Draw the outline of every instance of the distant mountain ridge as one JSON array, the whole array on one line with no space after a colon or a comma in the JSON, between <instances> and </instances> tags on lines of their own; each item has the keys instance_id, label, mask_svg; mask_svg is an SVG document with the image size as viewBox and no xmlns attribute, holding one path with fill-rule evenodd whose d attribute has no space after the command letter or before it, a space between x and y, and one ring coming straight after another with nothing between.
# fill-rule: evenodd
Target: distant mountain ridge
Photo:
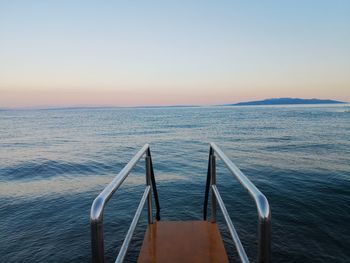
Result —
<instances>
[{"instance_id":1,"label":"distant mountain ridge","mask_svg":"<svg viewBox=\"0 0 350 263\"><path fill-rule=\"evenodd\" d=\"M270 98L272 99L268 99L256 101L243 102L232 104L226 104L223 106L243 106L264 105L286 105L305 104L334 104L347 103L345 102L340 101L325 99L317 99L315 98L311 99L291 98Z\"/></svg>"},{"instance_id":2,"label":"distant mountain ridge","mask_svg":"<svg viewBox=\"0 0 350 263\"><path fill-rule=\"evenodd\" d=\"M349 103L340 101L325 99L318 99L314 98L312 99L290 98L271 98L269 99L254 101L241 102L237 103L226 104L206 105L209 106L243 106L266 105L294 105L301 104L299 105L306 104L345 104ZM136 106L61 106L63 107L56 106L46 107L14 108L0 108L0 111L17 110L72 110L93 109L97 109L130 108L169 108L200 107L207 106L197 105L170 105L162 106L158 105Z\"/></svg>"}]
</instances>

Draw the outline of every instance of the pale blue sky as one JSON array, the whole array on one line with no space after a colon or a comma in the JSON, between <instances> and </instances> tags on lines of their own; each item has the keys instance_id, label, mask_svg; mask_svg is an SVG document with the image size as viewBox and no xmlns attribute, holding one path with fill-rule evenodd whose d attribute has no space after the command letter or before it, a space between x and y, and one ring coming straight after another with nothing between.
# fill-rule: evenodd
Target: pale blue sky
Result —
<instances>
[{"instance_id":1,"label":"pale blue sky","mask_svg":"<svg viewBox=\"0 0 350 263\"><path fill-rule=\"evenodd\" d=\"M350 1L190 1L122 1L0 1L0 95L0 107L92 105L124 106L128 105L209 104L225 103L269 97L318 97L350 101Z\"/></svg>"}]
</instances>

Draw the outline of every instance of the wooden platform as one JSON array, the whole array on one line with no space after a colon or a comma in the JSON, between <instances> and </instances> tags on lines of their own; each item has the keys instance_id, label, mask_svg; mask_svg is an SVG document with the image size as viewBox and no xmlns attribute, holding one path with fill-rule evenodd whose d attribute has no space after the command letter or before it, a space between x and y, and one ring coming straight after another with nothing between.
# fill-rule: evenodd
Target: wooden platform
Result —
<instances>
[{"instance_id":1,"label":"wooden platform","mask_svg":"<svg viewBox=\"0 0 350 263\"><path fill-rule=\"evenodd\" d=\"M160 221L153 224L149 225L146 231L143 243L138 260L139 263L152 262L159 262L163 263L172 262L228 262L227 256L220 233L216 224L205 221Z\"/></svg>"}]
</instances>

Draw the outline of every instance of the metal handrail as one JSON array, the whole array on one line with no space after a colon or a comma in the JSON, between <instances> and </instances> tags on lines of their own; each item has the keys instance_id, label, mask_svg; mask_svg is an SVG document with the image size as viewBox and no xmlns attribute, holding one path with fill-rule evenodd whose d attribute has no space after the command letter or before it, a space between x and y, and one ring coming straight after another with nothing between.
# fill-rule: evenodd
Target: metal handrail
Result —
<instances>
[{"instance_id":1,"label":"metal handrail","mask_svg":"<svg viewBox=\"0 0 350 263\"><path fill-rule=\"evenodd\" d=\"M136 213L128 231L117 258L115 262L122 262L124 259L134 231L145 203L147 199L148 207L148 222L153 224L152 207L152 193L153 191L156 208L156 219L160 221L160 209L158 196L154 174L150 148L148 144L145 144L141 149L118 174L104 189L95 199L92 205L90 213L91 238L92 252L92 262L104 263L104 249L103 226L103 215L104 209L109 200L115 192L120 186L141 158L146 154L146 188L138 207Z\"/></svg>"},{"instance_id":2,"label":"metal handrail","mask_svg":"<svg viewBox=\"0 0 350 263\"><path fill-rule=\"evenodd\" d=\"M248 258L241 242L233 224L230 218L222 199L220 195L216 186L217 185L212 185L212 190L215 195L215 196L220 207L224 216L224 218L228 226L231 236L233 239L235 244L238 251L238 253L242 262L249 262Z\"/></svg>"},{"instance_id":3,"label":"metal handrail","mask_svg":"<svg viewBox=\"0 0 350 263\"><path fill-rule=\"evenodd\" d=\"M205 221L207 218L207 212L209 189L209 184L212 191L212 221L216 221L216 203L217 201L223 213L224 217L229 229L230 233L242 262L249 262L248 258L238 236L238 235L229 216L216 186L215 158L215 154L224 162L227 167L240 183L248 192L254 200L257 208L259 220L258 227L259 240L258 243L258 262L269 262L270 257L271 235L271 213L269 204L267 199L260 191L221 150L215 143L210 143L210 147L207 178L205 195L203 217Z\"/></svg>"},{"instance_id":4,"label":"metal handrail","mask_svg":"<svg viewBox=\"0 0 350 263\"><path fill-rule=\"evenodd\" d=\"M138 222L143 208L150 191L150 186L147 186L145 190L141 200L137 209L134 217L131 224L124 241L120 249L119 253L115 262L123 262L127 252L127 250L131 241L131 239L135 229Z\"/></svg>"}]
</instances>

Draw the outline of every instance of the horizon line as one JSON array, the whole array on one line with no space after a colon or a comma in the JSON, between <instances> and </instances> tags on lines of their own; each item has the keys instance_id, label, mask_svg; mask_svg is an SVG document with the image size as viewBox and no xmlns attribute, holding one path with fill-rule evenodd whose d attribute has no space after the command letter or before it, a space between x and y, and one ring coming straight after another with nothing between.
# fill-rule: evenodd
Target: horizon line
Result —
<instances>
[{"instance_id":1,"label":"horizon line","mask_svg":"<svg viewBox=\"0 0 350 263\"><path fill-rule=\"evenodd\" d=\"M286 98L290 99L313 100L324 100L335 101L335 103L329 103L332 104L349 104L350 102L345 101L341 101L330 99L319 99L314 97L309 99L307 98L285 97L281 97L279 98L267 98L259 100L244 101L231 103L211 104L184 104L162 105L144 105L128 106L106 105L77 105L55 106L41 106L7 107L3 107L5 108L0 107L0 110L54 110L77 109L101 109L126 108L124 109L131 108L168 108L203 107L208 107L229 106L246 106L244 105L237 105L241 103L263 101L267 100L280 99L286 99ZM294 105L308 105L306 104L278 104L276 105L255 105L258 106L273 106ZM307 104L310 105L321 105L319 104ZM327 104L326 102L321 104ZM252 106L254 105L249 105Z\"/></svg>"}]
</instances>

